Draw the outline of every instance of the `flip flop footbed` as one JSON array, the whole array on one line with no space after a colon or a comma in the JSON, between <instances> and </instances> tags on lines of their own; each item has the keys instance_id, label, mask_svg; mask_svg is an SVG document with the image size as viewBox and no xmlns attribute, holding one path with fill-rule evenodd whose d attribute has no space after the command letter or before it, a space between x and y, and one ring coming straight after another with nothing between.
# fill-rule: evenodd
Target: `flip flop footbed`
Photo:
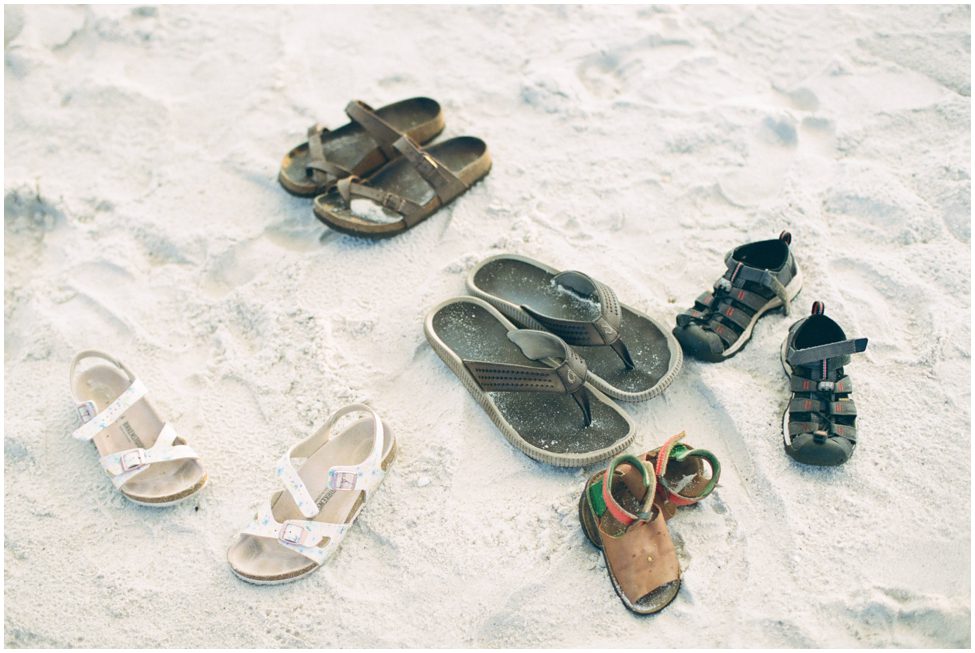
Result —
<instances>
[{"instance_id":1,"label":"flip flop footbed","mask_svg":"<svg viewBox=\"0 0 975 653\"><path fill-rule=\"evenodd\" d=\"M334 130L325 132L320 136L325 156L328 161L363 176L370 174L386 163L388 159L379 148L377 141L359 124L350 122ZM443 115L438 102L428 98L413 98L391 104L375 110L376 115L397 131L408 136L419 143L425 143L436 137L444 127ZM329 174L330 184L323 185L308 174L308 165L310 158L308 143L303 143L290 151L282 160L279 181L286 190L300 196L313 196L328 190L337 180Z\"/></svg>"},{"instance_id":2,"label":"flip flop footbed","mask_svg":"<svg viewBox=\"0 0 975 653\"><path fill-rule=\"evenodd\" d=\"M484 392L464 365L463 360L485 361L548 368L544 363L528 359L507 335L517 329L488 304L473 298L460 298L445 302L430 312L425 324L426 334L434 349L461 380L510 442L532 458L558 466L579 466L605 459L624 449L632 440L635 434L633 423L627 415L600 392L590 387L592 422L586 427L577 403L569 395L531 392Z\"/></svg>"},{"instance_id":3,"label":"flip flop footbed","mask_svg":"<svg viewBox=\"0 0 975 653\"><path fill-rule=\"evenodd\" d=\"M207 476L203 467L197 459L183 459L155 463L127 481L120 489L124 496L137 503L151 505L167 505L181 500L195 493L205 485ZM148 449L154 445L165 424L147 397L142 397L125 411L118 419L95 435L92 441L101 457L135 448ZM92 401L96 413L105 410L131 385L131 380L115 367L99 364L78 372L71 381L74 397L81 402ZM176 443L184 443L179 438Z\"/></svg>"},{"instance_id":4,"label":"flip flop footbed","mask_svg":"<svg viewBox=\"0 0 975 653\"><path fill-rule=\"evenodd\" d=\"M622 319L619 331L635 364L634 369L627 369L613 349L607 346L572 346L585 359L590 369L590 379L594 385L609 396L622 401L643 401L658 395L666 389L680 371L683 359L681 348L669 329L642 312L621 304ZM555 283L553 279L559 271L535 260L515 255L502 255L487 259L477 266L468 277L468 290L474 295L491 303L513 320L530 328L541 329L546 328L521 308L526 306L541 314L568 320L589 321L599 317L601 309L597 303Z\"/></svg>"}]
</instances>

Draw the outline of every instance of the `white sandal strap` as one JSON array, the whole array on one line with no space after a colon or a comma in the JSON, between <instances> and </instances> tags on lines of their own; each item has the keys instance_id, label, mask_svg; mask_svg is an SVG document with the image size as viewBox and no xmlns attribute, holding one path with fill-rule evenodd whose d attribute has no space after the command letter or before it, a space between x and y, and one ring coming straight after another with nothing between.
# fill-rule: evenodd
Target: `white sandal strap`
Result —
<instances>
[{"instance_id":1,"label":"white sandal strap","mask_svg":"<svg viewBox=\"0 0 975 653\"><path fill-rule=\"evenodd\" d=\"M301 520L287 520L283 523L277 522L272 515L271 504L279 494L276 493L264 507L253 522L241 532L253 536L275 539L282 545L299 553L321 565L342 540L348 530L349 524L338 524ZM331 539L325 547L318 546L325 537Z\"/></svg>"},{"instance_id":2,"label":"white sandal strap","mask_svg":"<svg viewBox=\"0 0 975 653\"><path fill-rule=\"evenodd\" d=\"M298 470L292 462L296 459L306 459L327 442L331 434L332 427L341 418L347 415L357 413L366 413L371 417L374 427L374 437L373 446L366 460L355 466L335 466L330 468L328 486L334 490L365 491L366 499L382 480L381 458L385 437L381 418L373 409L363 404L351 404L340 409L330 416L325 425L314 434L290 448L280 459L276 468L276 473L295 502L303 516L310 518L318 514L319 508L301 478Z\"/></svg>"},{"instance_id":3,"label":"white sandal strap","mask_svg":"<svg viewBox=\"0 0 975 653\"><path fill-rule=\"evenodd\" d=\"M113 402L101 412L91 417L95 405L91 401L78 404L79 415L85 423L73 432L73 437L82 440L89 441L101 431L110 426L129 408L143 397L147 391L146 387L138 379L134 379L130 386Z\"/></svg>"},{"instance_id":4,"label":"white sandal strap","mask_svg":"<svg viewBox=\"0 0 975 653\"><path fill-rule=\"evenodd\" d=\"M178 435L170 423L166 423L153 446L148 449L134 448L106 455L100 459L101 466L112 476L113 483L118 489L130 479L155 463L184 459L198 459L199 455L187 444L173 445Z\"/></svg>"},{"instance_id":5,"label":"white sandal strap","mask_svg":"<svg viewBox=\"0 0 975 653\"><path fill-rule=\"evenodd\" d=\"M276 473L286 488L272 494L255 518L241 533L248 535L276 539L280 544L301 554L320 565L329 557L344 537L351 523L334 524L310 520L293 519L280 523L273 516L272 507L285 490L291 495L303 516L312 518L320 511L293 462L308 459L329 440L332 428L339 419L352 413L366 413L373 421L373 446L365 461L355 466L336 465L330 468L328 486L332 490L362 490L367 497L382 481L384 474L381 466L385 435L381 418L373 409L363 404L353 404L340 409L330 416L324 426L312 435L290 448L278 462ZM325 537L330 539L325 547L318 546Z\"/></svg>"},{"instance_id":6,"label":"white sandal strap","mask_svg":"<svg viewBox=\"0 0 975 653\"><path fill-rule=\"evenodd\" d=\"M292 448L281 457L276 468L276 474L279 478L301 512L306 517L313 517L320 511L297 470L292 463Z\"/></svg>"},{"instance_id":7,"label":"white sandal strap","mask_svg":"<svg viewBox=\"0 0 975 653\"><path fill-rule=\"evenodd\" d=\"M96 350L85 350L78 353L73 359L69 369L69 381L73 381L77 365L83 360L87 358L99 358L111 363L116 366L124 372L128 378L130 382L135 381L135 375L118 359L104 352Z\"/></svg>"},{"instance_id":8,"label":"white sandal strap","mask_svg":"<svg viewBox=\"0 0 975 653\"><path fill-rule=\"evenodd\" d=\"M382 420L373 409L363 404L353 404L338 411L329 421L329 425L342 416L352 413L361 412L367 413L373 420L374 430L373 446L365 461L356 466L337 465L330 468L329 473L328 487L333 490L346 491L364 491L366 500L378 486L384 475L381 465L382 454L385 441L385 437Z\"/></svg>"}]
</instances>

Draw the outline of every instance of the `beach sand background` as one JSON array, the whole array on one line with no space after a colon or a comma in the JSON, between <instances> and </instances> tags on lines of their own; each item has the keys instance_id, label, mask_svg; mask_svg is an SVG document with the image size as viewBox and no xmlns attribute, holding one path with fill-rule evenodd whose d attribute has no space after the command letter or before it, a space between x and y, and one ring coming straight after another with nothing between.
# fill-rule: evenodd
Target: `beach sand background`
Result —
<instances>
[{"instance_id":1,"label":"beach sand background","mask_svg":"<svg viewBox=\"0 0 975 653\"><path fill-rule=\"evenodd\" d=\"M756 646L970 646L970 7L110 7L8 6L5 10L5 415L4 640L11 647ZM508 444L422 336L427 309L464 289L465 272L486 255L512 251L590 274L614 287L622 301L669 322L723 271L723 253L741 243L774 236L789 228L806 281L792 317L763 318L744 352L722 365L690 362L668 391L646 404L625 406L640 426L632 451L647 450L683 429L690 443L714 450L725 465L719 489L703 505L683 512L670 524L685 578L678 599L656 618L638 618L625 610L577 523L576 498L591 469L559 470L530 460ZM378 106L417 94L435 97L446 110L446 137L472 133L488 142L495 161L490 175L450 207L393 241L369 242L330 232L312 216L310 200L289 196L275 182L279 161L316 119L337 127L350 98ZM364 400L384 415L399 437L400 456L336 556L318 573L293 585L257 588L234 578L225 561L226 547L275 485L273 461L340 406ZM70 438L77 420L66 379L73 353L89 346L114 352L148 384L153 401L203 455L212 481L195 499L165 511L134 506L114 491L91 446ZM860 416L858 452L836 470L801 467L782 452L781 414L788 396L777 353L788 326L818 298L851 335L870 337L869 349L849 366Z\"/></svg>"}]
</instances>

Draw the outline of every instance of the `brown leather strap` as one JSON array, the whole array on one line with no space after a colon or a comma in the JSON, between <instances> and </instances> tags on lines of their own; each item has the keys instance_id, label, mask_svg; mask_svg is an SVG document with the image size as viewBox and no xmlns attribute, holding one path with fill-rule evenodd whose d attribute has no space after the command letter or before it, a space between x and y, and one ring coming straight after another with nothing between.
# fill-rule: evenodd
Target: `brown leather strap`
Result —
<instances>
[{"instance_id":1,"label":"brown leather strap","mask_svg":"<svg viewBox=\"0 0 975 653\"><path fill-rule=\"evenodd\" d=\"M374 109L360 100L353 100L347 106L345 110L350 119L361 126L378 144L381 150L388 160L396 159L397 153L392 144L403 135L377 115Z\"/></svg>"},{"instance_id":2,"label":"brown leather strap","mask_svg":"<svg viewBox=\"0 0 975 653\"><path fill-rule=\"evenodd\" d=\"M344 177L352 173L350 171L327 160L324 151L322 140L322 135L329 132L328 128L317 122L307 130L307 140L309 152L308 161L306 165L306 172L317 184L324 184L328 179L329 175L337 179Z\"/></svg>"},{"instance_id":3,"label":"brown leather strap","mask_svg":"<svg viewBox=\"0 0 975 653\"><path fill-rule=\"evenodd\" d=\"M446 204L467 190L467 186L450 170L442 163L407 137L403 136L394 143L394 147L410 162L417 171L434 189L442 204Z\"/></svg>"},{"instance_id":4,"label":"brown leather strap","mask_svg":"<svg viewBox=\"0 0 975 653\"><path fill-rule=\"evenodd\" d=\"M353 197L360 197L372 200L383 207L400 214L407 226L411 227L419 220L424 207L408 199L394 193L384 191L361 183L361 179L355 176L350 176L338 181L337 189L348 207Z\"/></svg>"},{"instance_id":5,"label":"brown leather strap","mask_svg":"<svg viewBox=\"0 0 975 653\"><path fill-rule=\"evenodd\" d=\"M312 161L324 161L325 157L321 138L322 134L329 132L328 128L320 123L316 123L308 128L307 132L309 152L309 159Z\"/></svg>"}]
</instances>

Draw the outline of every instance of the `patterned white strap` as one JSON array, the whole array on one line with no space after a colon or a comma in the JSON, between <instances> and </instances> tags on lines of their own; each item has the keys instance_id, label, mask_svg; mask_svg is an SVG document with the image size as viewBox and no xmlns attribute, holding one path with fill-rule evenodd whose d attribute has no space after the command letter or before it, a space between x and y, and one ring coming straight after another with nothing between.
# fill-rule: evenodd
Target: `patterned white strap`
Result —
<instances>
[{"instance_id":1,"label":"patterned white strap","mask_svg":"<svg viewBox=\"0 0 975 653\"><path fill-rule=\"evenodd\" d=\"M242 533L262 537L277 539L280 544L305 556L320 565L328 558L344 537L350 524L336 524L305 520L287 520L282 523L274 520L271 505L282 493L278 492L273 495L270 502L265 505L256 518ZM324 547L317 546L327 537L331 541Z\"/></svg>"},{"instance_id":2,"label":"patterned white strap","mask_svg":"<svg viewBox=\"0 0 975 653\"><path fill-rule=\"evenodd\" d=\"M385 437L382 420L374 410L364 404L353 404L342 409L336 413L330 423L344 415L357 412L367 413L373 421L373 446L367 458L361 463L353 466L343 465L337 465L330 468L329 473L328 487L333 490L350 491L364 491L367 500L369 495L376 489L383 479L384 475L381 465L382 454L385 442Z\"/></svg>"},{"instance_id":3,"label":"patterned white strap","mask_svg":"<svg viewBox=\"0 0 975 653\"><path fill-rule=\"evenodd\" d=\"M303 516L311 518L318 514L319 509L295 466L295 461L306 460L328 441L332 428L339 419L352 413L367 413L373 421L373 446L364 463L353 466L335 466L329 469L328 488L335 490L363 490L367 496L379 485L384 475L381 465L385 436L381 419L374 410L364 404L354 404L342 408L332 415L321 429L287 451L277 464L276 473L286 488L273 493L269 502L262 507L255 520L243 530L241 534L277 539L280 544L301 554L320 565L324 563L345 536L350 524L325 523L311 520L287 520L282 523L275 520L271 507L285 490L291 495ZM324 547L318 546L326 536L330 542Z\"/></svg>"},{"instance_id":4,"label":"patterned white strap","mask_svg":"<svg viewBox=\"0 0 975 653\"><path fill-rule=\"evenodd\" d=\"M129 480L155 463L184 459L196 459L200 457L188 444L173 445L178 435L170 423L166 423L154 443L149 449L137 448L130 449L106 455L100 459L101 466L112 476L112 481L116 488L120 488Z\"/></svg>"},{"instance_id":5,"label":"patterned white strap","mask_svg":"<svg viewBox=\"0 0 975 653\"><path fill-rule=\"evenodd\" d=\"M78 406L79 415L84 422L79 428L74 431L73 437L82 440L89 441L100 432L114 423L129 408L143 397L147 391L146 387L138 379L134 379L130 386L113 402L100 413L92 417L91 414L94 410L94 404L90 402L84 402Z\"/></svg>"},{"instance_id":6,"label":"patterned white strap","mask_svg":"<svg viewBox=\"0 0 975 653\"><path fill-rule=\"evenodd\" d=\"M292 462L292 452L297 447L293 447L280 459L276 468L276 475L284 485L304 517L314 517L320 510Z\"/></svg>"},{"instance_id":7,"label":"patterned white strap","mask_svg":"<svg viewBox=\"0 0 975 653\"><path fill-rule=\"evenodd\" d=\"M356 466L335 466L329 469L328 487L334 490L364 491L367 498L383 479L384 474L380 464L385 437L381 419L373 409L363 404L353 404L337 410L319 431L295 445L284 454L276 466L276 475L282 482L303 515L310 518L318 514L319 509L301 477L293 461L307 458L324 445L330 437L332 428L339 419L347 415L357 413L367 413L373 421L373 446L365 461Z\"/></svg>"}]
</instances>

